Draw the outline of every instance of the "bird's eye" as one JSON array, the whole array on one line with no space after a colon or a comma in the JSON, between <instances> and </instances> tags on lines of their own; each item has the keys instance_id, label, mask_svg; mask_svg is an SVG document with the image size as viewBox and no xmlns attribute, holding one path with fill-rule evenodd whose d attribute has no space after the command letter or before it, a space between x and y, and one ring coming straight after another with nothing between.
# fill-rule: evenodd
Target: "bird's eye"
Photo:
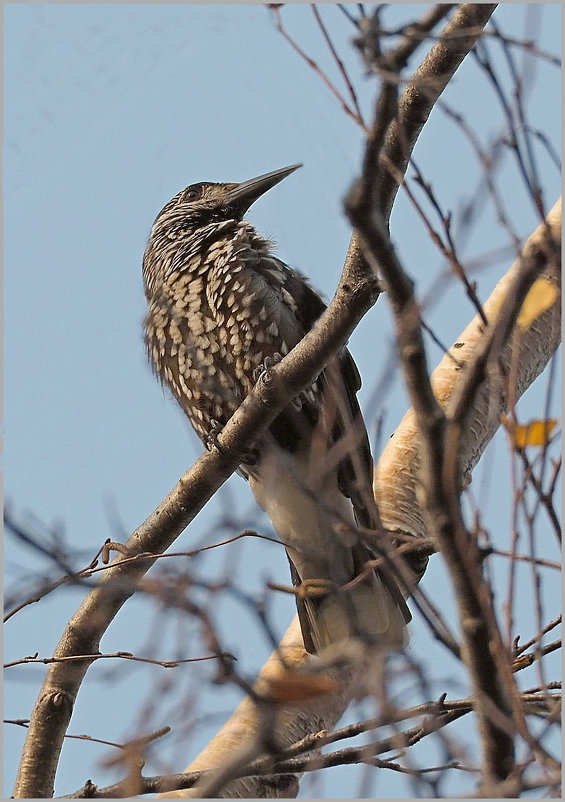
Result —
<instances>
[{"instance_id":1,"label":"bird's eye","mask_svg":"<svg viewBox=\"0 0 565 802\"><path fill-rule=\"evenodd\" d=\"M198 199L201 193L200 188L188 188L185 192L185 199L189 201Z\"/></svg>"}]
</instances>

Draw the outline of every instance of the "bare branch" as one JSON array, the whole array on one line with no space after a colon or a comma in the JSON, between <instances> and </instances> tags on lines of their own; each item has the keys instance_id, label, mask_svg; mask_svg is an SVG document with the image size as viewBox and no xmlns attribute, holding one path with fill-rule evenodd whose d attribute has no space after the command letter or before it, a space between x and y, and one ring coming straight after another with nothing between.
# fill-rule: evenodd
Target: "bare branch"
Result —
<instances>
[{"instance_id":1,"label":"bare branch","mask_svg":"<svg viewBox=\"0 0 565 802\"><path fill-rule=\"evenodd\" d=\"M435 733L461 717L473 711L473 699L446 700L443 696L439 701L400 711L391 717L391 721L402 721L419 717L423 717L420 723L382 739L375 740L360 747L350 747L322 755L308 756L311 750L373 730L385 723L380 719L371 719L328 733L320 732L307 737L272 756L262 758L245 765L234 766L232 776L240 778L253 777L267 779L272 790L294 789L292 777L299 773L315 771L332 766L362 763L417 775L429 771L438 771L438 767L415 771L400 766L392 760L380 760L375 756L392 751L401 751ZM140 778L138 793L146 794L158 792L163 797L168 790L167 796L195 796L182 792L198 784L201 790L214 773L207 771L188 771L182 774ZM529 691L522 694L521 699L528 714L537 715L551 714L560 701L560 696L554 693L549 700L547 694ZM124 783L102 789L85 788L62 798L105 798L123 796ZM285 782L282 789L276 782L276 776ZM446 767L464 769L455 762ZM468 767L469 771L478 771L473 767Z\"/></svg>"},{"instance_id":2,"label":"bare branch","mask_svg":"<svg viewBox=\"0 0 565 802\"><path fill-rule=\"evenodd\" d=\"M375 185L379 189L373 208L383 215L384 222L388 223L401 178L405 173L412 153L421 131L435 104L467 54L469 53L495 9L497 4L464 4L459 7L424 60L408 83L395 108L393 84L389 83L389 112L384 115L384 108L379 108L375 117L379 124L371 132L365 158L365 170L376 170ZM358 238L358 233L354 228L345 263L358 263L362 268L366 260ZM394 176L389 170L387 164L392 164L397 168Z\"/></svg>"}]
</instances>

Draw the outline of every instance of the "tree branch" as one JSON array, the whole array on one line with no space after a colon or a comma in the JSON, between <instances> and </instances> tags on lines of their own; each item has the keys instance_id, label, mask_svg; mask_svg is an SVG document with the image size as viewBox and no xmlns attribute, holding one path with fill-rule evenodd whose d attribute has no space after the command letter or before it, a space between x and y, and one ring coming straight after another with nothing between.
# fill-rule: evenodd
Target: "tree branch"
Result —
<instances>
[{"instance_id":1,"label":"tree branch","mask_svg":"<svg viewBox=\"0 0 565 802\"><path fill-rule=\"evenodd\" d=\"M375 183L378 188L378 195L374 209L388 223L399 186L399 177L405 174L412 153L422 129L439 97L474 44L498 4L464 4L459 7L408 83L399 100L397 108L386 120L383 148L367 147L366 161L371 160L377 172ZM387 56L387 64L397 70L403 68L408 54L405 42L401 42L397 49ZM365 259L358 237L358 233L354 229L345 261L357 261L362 265ZM436 24L438 16L432 11L428 16L429 29ZM394 174L388 168L388 163L395 166ZM377 129L373 127L373 139ZM374 66L379 72L379 64ZM446 6L438 6L443 10Z\"/></svg>"},{"instance_id":2,"label":"tree branch","mask_svg":"<svg viewBox=\"0 0 565 802\"><path fill-rule=\"evenodd\" d=\"M419 538L429 536L417 498L420 463L415 412L411 409L406 414L386 446L376 468L374 489L383 523L388 531L402 533ZM517 400L546 367L561 342L561 311L559 298L555 303L537 320L521 339L517 360L518 368L515 376ZM493 398L492 377L477 390L460 445L459 457L462 482L467 481L489 442L500 425L500 418L505 409L504 398L499 394ZM430 377L434 393L444 411L452 410L454 394L462 383L464 374L460 367L471 364L483 341L484 326L478 314L465 329ZM487 318L492 321L512 296L512 287L521 264L518 259L498 283L483 306ZM560 242L561 204L559 200L546 217L556 243ZM545 236L545 229L540 225L524 243L524 253L539 247ZM552 259L541 273L558 286L561 282L560 266ZM511 364L511 348L507 345L500 355L504 364Z\"/></svg>"}]
</instances>

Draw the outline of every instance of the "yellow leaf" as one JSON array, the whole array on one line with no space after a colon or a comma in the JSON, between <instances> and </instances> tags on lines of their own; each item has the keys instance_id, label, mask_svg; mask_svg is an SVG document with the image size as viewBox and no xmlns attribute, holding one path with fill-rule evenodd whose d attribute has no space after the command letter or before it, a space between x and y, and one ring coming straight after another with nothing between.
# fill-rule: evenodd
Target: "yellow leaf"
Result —
<instances>
[{"instance_id":1,"label":"yellow leaf","mask_svg":"<svg viewBox=\"0 0 565 802\"><path fill-rule=\"evenodd\" d=\"M509 420L503 416L501 421L511 436L515 447L521 449L527 446L542 446L546 445L553 430L558 422L556 419L539 420L534 420L524 425L517 424Z\"/></svg>"},{"instance_id":2,"label":"yellow leaf","mask_svg":"<svg viewBox=\"0 0 565 802\"><path fill-rule=\"evenodd\" d=\"M526 296L517 319L517 324L523 332L527 331L533 322L545 311L552 306L556 299L557 295L557 288L547 278L539 278L533 284Z\"/></svg>"}]
</instances>

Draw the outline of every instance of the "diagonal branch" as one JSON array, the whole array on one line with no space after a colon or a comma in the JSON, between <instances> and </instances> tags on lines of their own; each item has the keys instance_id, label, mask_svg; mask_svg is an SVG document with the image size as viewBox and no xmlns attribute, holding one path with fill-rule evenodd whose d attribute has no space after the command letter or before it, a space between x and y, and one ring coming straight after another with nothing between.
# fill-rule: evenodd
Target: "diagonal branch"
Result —
<instances>
[{"instance_id":1,"label":"diagonal branch","mask_svg":"<svg viewBox=\"0 0 565 802\"><path fill-rule=\"evenodd\" d=\"M388 531L397 531L419 538L428 536L422 512L417 500L418 474L420 467L415 413L411 409L403 419L385 448L375 472L375 490L383 523ZM493 396L491 381L482 383L477 392L465 426L459 454L460 466L463 482L469 478L487 445L500 425L500 416L505 410L503 396ZM557 300L533 325L521 340L518 358L518 370L515 377L517 398L521 396L537 376L542 373L559 345L561 337L561 309ZM483 342L484 326L478 314L465 329L434 371L431 380L434 393L443 409L451 410L455 390L461 386L464 375L459 366L471 364ZM517 260L496 286L482 308L490 321L505 306L510 295L521 263ZM558 201L549 213L546 220L554 237L558 238L561 224L561 205ZM542 248L545 229L539 226L524 244L524 253ZM545 265L544 275L558 286L561 279L559 266L554 261ZM510 348L507 344L500 355L504 363L510 364L511 354Z\"/></svg>"},{"instance_id":2,"label":"diagonal branch","mask_svg":"<svg viewBox=\"0 0 565 802\"><path fill-rule=\"evenodd\" d=\"M397 113L389 126L384 147L381 152L376 176L377 204L375 208L388 223L398 188L397 178L388 171L387 163L391 163L404 175L416 142L435 104L460 65L482 34L485 27L498 4L469 4L461 4L408 83L399 100Z\"/></svg>"},{"instance_id":3,"label":"diagonal branch","mask_svg":"<svg viewBox=\"0 0 565 802\"><path fill-rule=\"evenodd\" d=\"M378 188L377 210L388 223L399 186L399 178L405 174L412 153L422 129L441 94L481 34L497 4L463 4L457 10L408 83L399 100L397 108L386 120L383 148L368 147L366 161L371 160L376 167L377 173L375 184ZM364 256L355 229L351 238L346 260L364 262ZM406 56L403 50L405 44L401 43L396 51L388 55L388 62L398 69L403 67ZM396 169L392 172L388 169L387 164L393 164ZM375 128L371 135L375 139Z\"/></svg>"}]
</instances>

